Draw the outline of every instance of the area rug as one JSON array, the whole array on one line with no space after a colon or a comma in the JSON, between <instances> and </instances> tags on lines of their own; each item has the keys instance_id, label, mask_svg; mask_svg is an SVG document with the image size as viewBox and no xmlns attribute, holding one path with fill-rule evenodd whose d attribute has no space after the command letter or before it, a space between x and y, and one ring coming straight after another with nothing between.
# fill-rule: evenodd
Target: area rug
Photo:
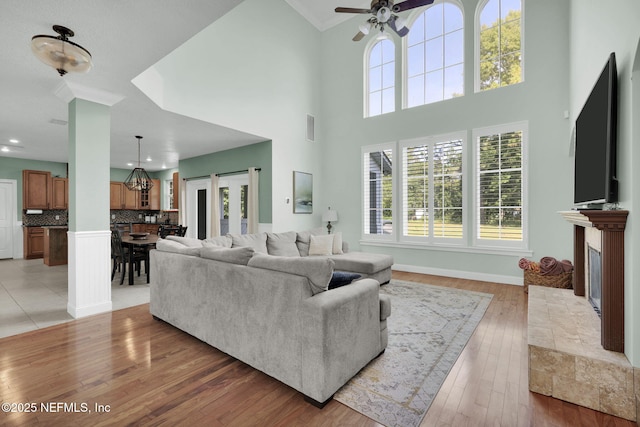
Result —
<instances>
[{"instance_id":1,"label":"area rug","mask_svg":"<svg viewBox=\"0 0 640 427\"><path fill-rule=\"evenodd\" d=\"M385 353L370 363L335 394L334 398L344 404L386 426L410 427L419 425L438 391L484 314L492 298L491 294L467 291L397 280L392 280L389 284L381 287L381 292L390 296L392 309L387 322L389 338Z\"/></svg>"}]
</instances>

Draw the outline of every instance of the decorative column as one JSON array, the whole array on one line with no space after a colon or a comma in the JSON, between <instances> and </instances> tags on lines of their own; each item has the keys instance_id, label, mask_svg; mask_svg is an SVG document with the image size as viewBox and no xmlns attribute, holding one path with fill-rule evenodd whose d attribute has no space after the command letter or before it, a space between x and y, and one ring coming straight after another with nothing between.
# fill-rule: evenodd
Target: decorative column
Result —
<instances>
[{"instance_id":1,"label":"decorative column","mask_svg":"<svg viewBox=\"0 0 640 427\"><path fill-rule=\"evenodd\" d=\"M68 244L68 298L67 311L75 318L83 317L112 310L110 272L110 232L109 219L110 205L109 201L110 163L110 107L121 100L122 96L82 86L66 81L56 90L56 95L68 103L69 155L69 221Z\"/></svg>"},{"instance_id":2,"label":"decorative column","mask_svg":"<svg viewBox=\"0 0 640 427\"><path fill-rule=\"evenodd\" d=\"M602 286L601 305L601 344L604 349L624 353L624 233L628 212L624 210L581 210L577 211L559 212L565 219L574 225L574 258L575 286L582 289L576 289L574 293L581 296L585 294L585 228L592 227L600 231L602 273L601 282Z\"/></svg>"},{"instance_id":3,"label":"decorative column","mask_svg":"<svg viewBox=\"0 0 640 427\"><path fill-rule=\"evenodd\" d=\"M610 211L588 210L582 212L596 228L602 232L602 287L601 310L601 343L604 349L619 352L624 352L624 235L628 211Z\"/></svg>"}]
</instances>

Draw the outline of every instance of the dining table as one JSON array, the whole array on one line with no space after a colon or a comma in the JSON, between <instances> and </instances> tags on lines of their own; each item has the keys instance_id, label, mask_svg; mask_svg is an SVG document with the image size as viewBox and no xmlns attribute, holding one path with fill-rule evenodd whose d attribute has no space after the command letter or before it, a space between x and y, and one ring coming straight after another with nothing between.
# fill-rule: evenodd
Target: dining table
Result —
<instances>
[{"instance_id":1,"label":"dining table","mask_svg":"<svg viewBox=\"0 0 640 427\"><path fill-rule=\"evenodd\" d=\"M134 259L134 249L143 249L145 252L145 269L147 277L147 283L149 283L150 279L149 251L154 248L159 238L158 234L148 234L142 237L135 237L124 233L121 237L122 245L129 248L129 273L128 275L129 285L133 285L134 281L134 270L133 266L135 262Z\"/></svg>"}]
</instances>

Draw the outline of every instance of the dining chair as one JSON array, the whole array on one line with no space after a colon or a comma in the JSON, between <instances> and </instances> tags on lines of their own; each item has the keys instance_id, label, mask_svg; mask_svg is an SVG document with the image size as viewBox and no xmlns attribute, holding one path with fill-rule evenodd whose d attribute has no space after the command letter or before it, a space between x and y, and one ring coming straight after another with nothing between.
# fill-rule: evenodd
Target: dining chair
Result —
<instances>
[{"instance_id":1,"label":"dining chair","mask_svg":"<svg viewBox=\"0 0 640 427\"><path fill-rule=\"evenodd\" d=\"M119 230L113 229L111 235L111 257L113 265L111 276L111 280L113 280L115 275L116 270L121 271L120 285L124 284L124 279L126 275L126 269L130 259L129 251L123 246ZM141 273L141 262L145 260L145 270L148 269L148 264L145 253L134 251L134 265L128 268L136 268L139 277Z\"/></svg>"}]
</instances>

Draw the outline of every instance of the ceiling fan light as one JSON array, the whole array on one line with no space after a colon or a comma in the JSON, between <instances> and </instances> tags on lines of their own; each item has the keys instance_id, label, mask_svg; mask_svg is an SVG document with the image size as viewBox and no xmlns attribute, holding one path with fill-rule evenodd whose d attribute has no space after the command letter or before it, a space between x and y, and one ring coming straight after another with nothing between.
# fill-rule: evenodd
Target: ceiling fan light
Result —
<instances>
[{"instance_id":1,"label":"ceiling fan light","mask_svg":"<svg viewBox=\"0 0 640 427\"><path fill-rule=\"evenodd\" d=\"M368 35L372 26L373 25L369 22L367 22L365 23L360 25L359 27L360 33L361 31L364 35Z\"/></svg>"},{"instance_id":2,"label":"ceiling fan light","mask_svg":"<svg viewBox=\"0 0 640 427\"><path fill-rule=\"evenodd\" d=\"M396 29L399 30L405 27L406 27L406 19L402 17L398 16L395 20Z\"/></svg>"}]
</instances>

